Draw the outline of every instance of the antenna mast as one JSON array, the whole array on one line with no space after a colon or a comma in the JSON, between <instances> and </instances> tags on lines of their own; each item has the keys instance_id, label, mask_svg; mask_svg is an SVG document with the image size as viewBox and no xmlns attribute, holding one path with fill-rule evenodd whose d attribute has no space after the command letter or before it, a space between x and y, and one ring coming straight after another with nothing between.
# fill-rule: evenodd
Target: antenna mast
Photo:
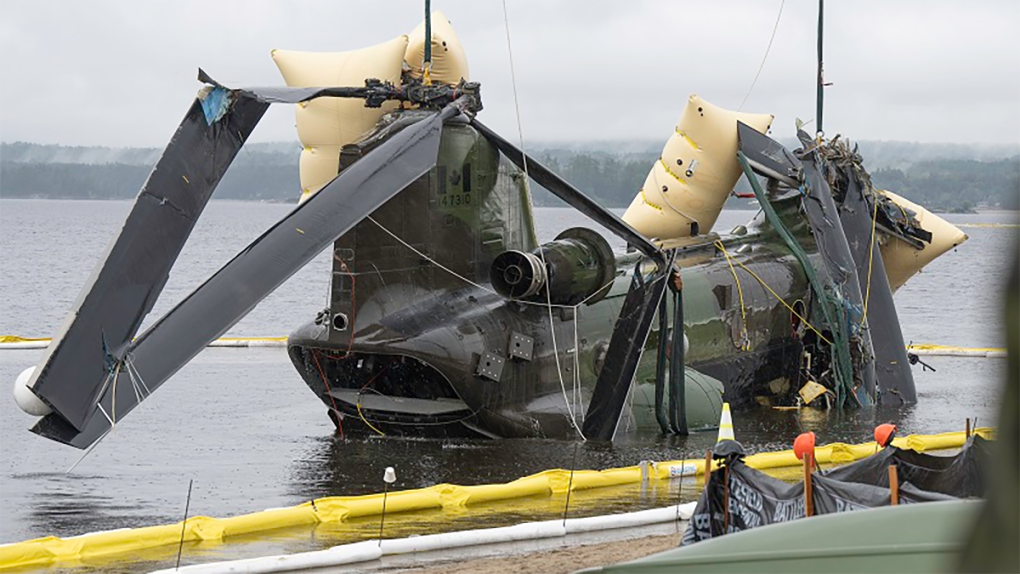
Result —
<instances>
[{"instance_id":1,"label":"antenna mast","mask_svg":"<svg viewBox=\"0 0 1020 574\"><path fill-rule=\"evenodd\" d=\"M819 134L823 134L823 90L825 86L823 72L823 24L824 0L819 0L818 13L817 54L817 81L816 104L816 130Z\"/></svg>"},{"instance_id":2,"label":"antenna mast","mask_svg":"<svg viewBox=\"0 0 1020 574\"><path fill-rule=\"evenodd\" d=\"M425 42L423 64L423 75L426 85L431 83L430 77L431 59L431 0L425 0Z\"/></svg>"}]
</instances>

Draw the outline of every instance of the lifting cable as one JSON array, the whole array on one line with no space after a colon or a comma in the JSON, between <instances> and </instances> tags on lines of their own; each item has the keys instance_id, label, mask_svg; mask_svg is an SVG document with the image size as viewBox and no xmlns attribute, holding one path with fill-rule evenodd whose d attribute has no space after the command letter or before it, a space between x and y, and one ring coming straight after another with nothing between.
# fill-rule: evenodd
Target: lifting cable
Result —
<instances>
[{"instance_id":1,"label":"lifting cable","mask_svg":"<svg viewBox=\"0 0 1020 574\"><path fill-rule=\"evenodd\" d=\"M773 30L761 63L752 83L738 108L738 111L742 111L743 107L754 88L762 71L768 56L777 32L783 10L785 4L785 0L782 0L776 20Z\"/></svg>"},{"instance_id":2,"label":"lifting cable","mask_svg":"<svg viewBox=\"0 0 1020 574\"><path fill-rule=\"evenodd\" d=\"M517 304L561 309L572 311L573 315L575 347L574 354L574 377L575 383L572 392L580 399L579 350L577 336L577 318L578 310L592 299L604 293L616 281L615 276L584 299L573 305L566 305L543 303L524 300L512 300ZM444 271L453 277L475 288L501 298L501 295L489 287L478 283L458 273L427 254L418 249L384 226L369 215L366 219L375 225L386 234L422 259ZM565 383L561 380L561 389L566 397ZM582 422L584 414L581 409Z\"/></svg>"},{"instance_id":3,"label":"lifting cable","mask_svg":"<svg viewBox=\"0 0 1020 574\"><path fill-rule=\"evenodd\" d=\"M530 187L530 177L528 171L528 163L525 148L519 106L519 101L516 83L509 23L506 4L506 0L502 0L502 4L510 70L512 89L520 147L523 159L523 163L525 194L529 205L533 205ZM560 360L551 300L551 291L547 285L545 290L551 338L557 373L563 397L571 423L582 440L586 440L580 427L577 423L575 415L567 395ZM543 268L548 269L543 249L538 248ZM578 378L579 374L575 369L574 376ZM578 349L574 348L574 354L578 354ZM576 321L576 311L572 320Z\"/></svg>"},{"instance_id":4,"label":"lifting cable","mask_svg":"<svg viewBox=\"0 0 1020 574\"><path fill-rule=\"evenodd\" d=\"M868 316L868 310L872 278L873 263L876 237L876 228L878 205L878 199L877 195L873 195L872 199L874 204L872 218L871 232L869 245L868 269L867 274L866 291L863 304L863 311L861 321L862 326L866 324Z\"/></svg>"},{"instance_id":5,"label":"lifting cable","mask_svg":"<svg viewBox=\"0 0 1020 574\"><path fill-rule=\"evenodd\" d=\"M729 266L730 271L735 281L738 293L741 313L741 343L740 350L745 351L750 351L750 341L747 328L747 323L745 303L741 284L734 267L733 259L720 240L715 240L714 245L720 249L725 257Z\"/></svg>"}]
</instances>

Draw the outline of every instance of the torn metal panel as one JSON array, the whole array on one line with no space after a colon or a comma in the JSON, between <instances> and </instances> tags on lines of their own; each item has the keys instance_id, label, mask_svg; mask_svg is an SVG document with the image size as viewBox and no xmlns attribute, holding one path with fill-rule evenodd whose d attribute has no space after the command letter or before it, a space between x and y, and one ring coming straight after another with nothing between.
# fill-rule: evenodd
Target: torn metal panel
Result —
<instances>
[{"instance_id":1,"label":"torn metal panel","mask_svg":"<svg viewBox=\"0 0 1020 574\"><path fill-rule=\"evenodd\" d=\"M113 412L113 395L117 397L117 413L109 415L114 421L123 416L195 356L211 341L219 337L294 273L354 225L435 165L443 122L460 111L457 106L448 106L444 111L402 131L344 171L322 190L263 234L138 338L124 353L144 391L137 395L122 372L120 386L103 395L99 404L107 414ZM111 427L105 417L94 417L81 433L50 419L52 415L43 419L32 431L83 449L99 438Z\"/></svg>"},{"instance_id":2,"label":"torn metal panel","mask_svg":"<svg viewBox=\"0 0 1020 574\"><path fill-rule=\"evenodd\" d=\"M119 234L110 244L48 349L29 386L44 401L74 429L84 430L95 413L95 405L105 385L111 382L112 367L123 357L127 346L152 308L168 278L170 270L216 186L269 105L249 98L236 98L229 92L205 92L192 105L141 190Z\"/></svg>"},{"instance_id":3,"label":"torn metal panel","mask_svg":"<svg viewBox=\"0 0 1020 574\"><path fill-rule=\"evenodd\" d=\"M804 209L826 270L836 303L836 323L828 326L835 332L842 332L843 336L837 335L834 343L838 346L847 345L850 357L856 397L861 404L867 404L875 399L875 376L874 351L869 330L865 328L867 322L863 316L863 300L856 265L846 238L827 178L823 173L822 162L815 150L802 158L805 198L803 202ZM808 136L801 131L802 141Z\"/></svg>"}]
</instances>

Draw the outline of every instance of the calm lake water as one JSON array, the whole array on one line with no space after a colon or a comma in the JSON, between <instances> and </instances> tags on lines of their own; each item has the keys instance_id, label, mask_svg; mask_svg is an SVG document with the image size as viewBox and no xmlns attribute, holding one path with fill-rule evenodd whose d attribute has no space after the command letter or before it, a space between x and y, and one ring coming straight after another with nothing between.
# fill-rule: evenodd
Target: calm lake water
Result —
<instances>
[{"instance_id":1,"label":"calm lake water","mask_svg":"<svg viewBox=\"0 0 1020 574\"><path fill-rule=\"evenodd\" d=\"M398 488L415 488L443 482L462 484L501 482L546 469L570 466L576 453L577 467L598 469L696 455L714 442L714 433L681 438L640 436L612 445L537 440L461 441L374 439L336 443L322 404L308 390L281 349L208 349L127 418L71 474L66 472L83 454L27 432L34 420L17 409L7 389L0 393L0 544L49 535L68 536L94 531L180 521L190 478L195 480L190 515L228 516L298 503L320 497L378 492L383 468L394 465L399 473ZM130 202L5 200L0 200L0 333L43 338L53 335L103 250L130 210ZM935 262L895 295L906 341L971 346L1001 346L1001 292L1017 242L1017 228L970 226L979 223L1018 223L1015 212L945 216L965 228L971 240ZM978 417L979 425L994 425L1004 360L933 357L926 359L938 372L915 372L920 402L912 407L839 413L761 411L736 417L736 435L752 452L786 447L801 428L815 430L821 442L868 440L875 423L895 420L904 434L962 430L965 417ZM163 314L292 206L213 201L198 223L149 321ZM283 336L315 316L327 299L329 258L321 256L290 280L231 331L229 336ZM333 527L306 528L223 545L187 545L182 563L319 548L376 535L376 521ZM458 518L410 516L387 519L388 535L499 525L554 516L563 502L552 501L517 513L473 512ZM635 487L608 498L577 499L574 513L589 514L662 505L677 492L641 492ZM568 209L544 208L537 212L540 239L547 240L564 228L586 224L585 218ZM0 351L0 384L9 389L18 373L39 361L42 351ZM143 571L172 565L177 548L157 551L135 564L84 564L71 570ZM723 231L752 218L753 211L724 212L716 228ZM691 487L680 498L691 499L697 494Z\"/></svg>"}]
</instances>

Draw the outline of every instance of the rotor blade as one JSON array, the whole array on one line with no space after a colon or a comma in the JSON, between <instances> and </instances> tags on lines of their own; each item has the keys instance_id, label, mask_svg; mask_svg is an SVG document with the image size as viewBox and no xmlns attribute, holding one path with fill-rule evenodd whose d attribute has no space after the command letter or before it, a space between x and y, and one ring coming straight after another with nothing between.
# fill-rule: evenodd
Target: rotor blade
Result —
<instances>
[{"instance_id":1,"label":"rotor blade","mask_svg":"<svg viewBox=\"0 0 1020 574\"><path fill-rule=\"evenodd\" d=\"M865 294L865 313L875 355L875 373L880 402L884 405L912 404L917 401L916 389L907 355L901 328L877 238L876 211L864 195L859 177L854 169L846 169L847 188L839 214L841 224L847 239L856 268L861 292ZM880 201L876 193L870 199L875 202Z\"/></svg>"},{"instance_id":2,"label":"rotor blade","mask_svg":"<svg viewBox=\"0 0 1020 574\"><path fill-rule=\"evenodd\" d=\"M659 248L613 213L603 207L566 181L544 166L484 125L475 118L471 120L471 125L475 128L512 162L527 173L534 181L585 215L589 217L640 251L645 255L661 264L665 264L665 256Z\"/></svg>"},{"instance_id":3,"label":"rotor blade","mask_svg":"<svg viewBox=\"0 0 1020 574\"><path fill-rule=\"evenodd\" d=\"M110 420L95 416L84 432L78 433L47 417L32 430L45 436L83 449L99 438L117 421L215 339L223 334L269 294L334 241L436 164L443 121L459 112L459 106L449 105L440 113L404 129L339 174L335 179L258 238L138 338L128 350L127 360L137 378L132 384L125 380L103 396L99 405Z\"/></svg>"},{"instance_id":4,"label":"rotor blade","mask_svg":"<svg viewBox=\"0 0 1020 574\"><path fill-rule=\"evenodd\" d=\"M833 314L835 321L829 325L835 336L834 342L842 348L838 352L849 359L849 373L856 382L861 382L860 388L855 394L859 402L865 404L875 399L875 370L873 345L870 332L862 328L861 314L863 309L863 300L857 270L826 175L815 161L815 153L801 160L806 192L802 206L816 243L822 262L828 273L826 281L838 296L833 299Z\"/></svg>"},{"instance_id":5,"label":"rotor blade","mask_svg":"<svg viewBox=\"0 0 1020 574\"><path fill-rule=\"evenodd\" d=\"M639 264L624 302L613 332L606 358L596 383L584 420L582 431L586 439L609 441L613 439L655 315L666 288L667 267L661 266L649 277L642 277Z\"/></svg>"},{"instance_id":6,"label":"rotor blade","mask_svg":"<svg viewBox=\"0 0 1020 574\"><path fill-rule=\"evenodd\" d=\"M275 103L296 104L323 97L364 98L369 94L369 88L365 87L304 87L271 86L267 87L252 87L242 88L235 90L264 103L271 104ZM199 67L198 74L198 81L217 87L224 87Z\"/></svg>"},{"instance_id":7,"label":"rotor blade","mask_svg":"<svg viewBox=\"0 0 1020 574\"><path fill-rule=\"evenodd\" d=\"M141 190L119 234L111 243L87 282L28 384L31 389L73 428L84 429L95 412L94 406L110 368L123 354L164 287L172 267L211 195L240 148L263 115L269 105L221 88L212 88L195 100Z\"/></svg>"}]
</instances>

